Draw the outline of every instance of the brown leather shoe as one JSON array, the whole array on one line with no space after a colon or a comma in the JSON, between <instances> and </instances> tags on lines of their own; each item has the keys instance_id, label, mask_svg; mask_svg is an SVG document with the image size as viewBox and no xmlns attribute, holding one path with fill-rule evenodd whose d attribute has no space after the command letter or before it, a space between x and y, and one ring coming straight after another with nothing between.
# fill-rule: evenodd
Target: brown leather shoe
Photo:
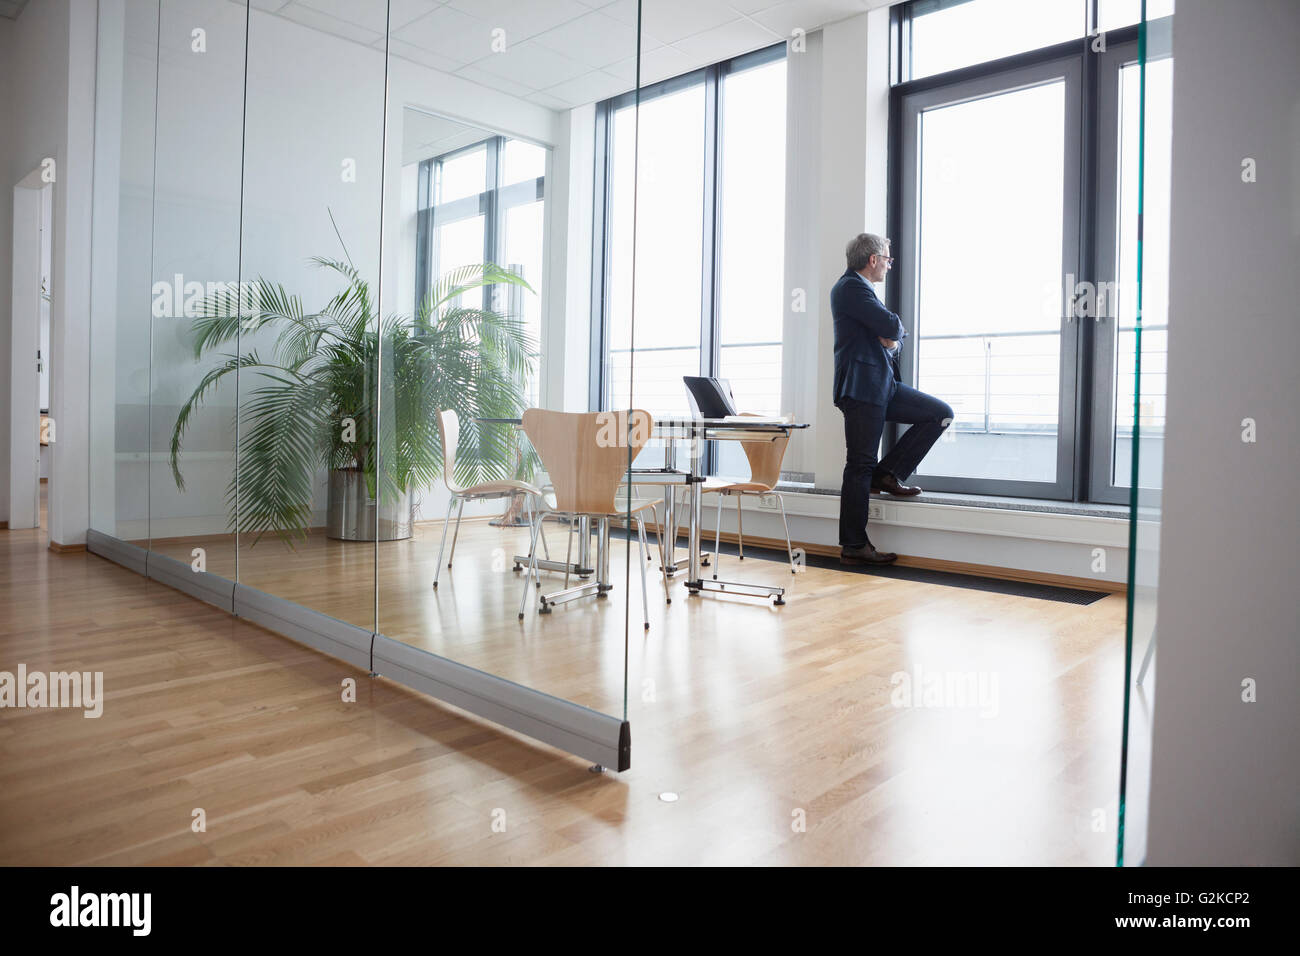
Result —
<instances>
[{"instance_id":1,"label":"brown leather shoe","mask_svg":"<svg viewBox=\"0 0 1300 956\"><path fill-rule=\"evenodd\" d=\"M893 474L885 473L877 479L873 479L871 490L885 492L895 496L904 497L916 496L922 493L922 489L918 486L907 486L900 483Z\"/></svg>"},{"instance_id":2,"label":"brown leather shoe","mask_svg":"<svg viewBox=\"0 0 1300 956\"><path fill-rule=\"evenodd\" d=\"M854 548L842 548L840 558L840 564L847 565L876 564L880 565L893 563L897 558L897 554L892 552L879 552L871 544L862 547Z\"/></svg>"}]
</instances>

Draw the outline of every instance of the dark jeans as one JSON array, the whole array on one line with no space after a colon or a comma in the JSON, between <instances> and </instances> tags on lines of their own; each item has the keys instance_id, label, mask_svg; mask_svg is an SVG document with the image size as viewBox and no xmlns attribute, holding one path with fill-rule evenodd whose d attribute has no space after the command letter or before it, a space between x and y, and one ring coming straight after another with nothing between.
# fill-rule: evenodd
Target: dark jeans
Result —
<instances>
[{"instance_id":1,"label":"dark jeans","mask_svg":"<svg viewBox=\"0 0 1300 956\"><path fill-rule=\"evenodd\" d=\"M874 472L893 474L900 483L907 479L953 419L952 407L941 400L900 382L887 406L868 404L845 398L838 404L844 416L847 454L840 500L839 540L842 548L861 547L869 543L866 531L871 484ZM885 421L910 424L896 445L878 462L877 457Z\"/></svg>"}]
</instances>

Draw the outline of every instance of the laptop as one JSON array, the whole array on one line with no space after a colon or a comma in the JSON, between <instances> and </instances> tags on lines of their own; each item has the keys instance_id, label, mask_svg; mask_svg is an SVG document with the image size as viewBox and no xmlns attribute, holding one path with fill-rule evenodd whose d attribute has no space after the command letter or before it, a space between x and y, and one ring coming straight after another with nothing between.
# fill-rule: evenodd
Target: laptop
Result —
<instances>
[{"instance_id":1,"label":"laptop","mask_svg":"<svg viewBox=\"0 0 1300 956\"><path fill-rule=\"evenodd\" d=\"M719 419L738 415L729 381L725 379L696 376L683 376L687 389L693 416L697 418Z\"/></svg>"}]
</instances>

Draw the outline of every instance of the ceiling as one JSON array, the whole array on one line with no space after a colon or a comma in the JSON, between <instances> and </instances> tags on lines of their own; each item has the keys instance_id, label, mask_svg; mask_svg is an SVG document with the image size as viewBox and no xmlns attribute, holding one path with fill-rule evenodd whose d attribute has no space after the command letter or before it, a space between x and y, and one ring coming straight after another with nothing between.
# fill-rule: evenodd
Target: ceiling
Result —
<instances>
[{"instance_id":1,"label":"ceiling","mask_svg":"<svg viewBox=\"0 0 1300 956\"><path fill-rule=\"evenodd\" d=\"M601 100L633 88L636 81L636 0L391 0L389 53L556 110ZM642 18L642 81L644 85L787 39L795 27L809 32L823 25L897 0L645 0ZM315 29L379 49L385 46L384 3L353 0L250 0L255 7ZM507 56L492 50L493 30L503 29Z\"/></svg>"}]
</instances>

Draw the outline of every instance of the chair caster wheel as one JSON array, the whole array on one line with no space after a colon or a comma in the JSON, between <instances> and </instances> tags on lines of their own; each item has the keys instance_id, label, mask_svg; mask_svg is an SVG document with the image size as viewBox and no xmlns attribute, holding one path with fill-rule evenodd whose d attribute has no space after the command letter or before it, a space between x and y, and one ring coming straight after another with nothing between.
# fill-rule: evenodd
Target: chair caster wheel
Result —
<instances>
[{"instance_id":1,"label":"chair caster wheel","mask_svg":"<svg viewBox=\"0 0 1300 956\"><path fill-rule=\"evenodd\" d=\"M513 572L517 573L523 570L521 565L515 564L513 568Z\"/></svg>"},{"instance_id":2,"label":"chair caster wheel","mask_svg":"<svg viewBox=\"0 0 1300 956\"><path fill-rule=\"evenodd\" d=\"M538 613L544 614L548 614L552 613L552 608L548 605L542 605Z\"/></svg>"},{"instance_id":3,"label":"chair caster wheel","mask_svg":"<svg viewBox=\"0 0 1300 956\"><path fill-rule=\"evenodd\" d=\"M777 597L774 602L774 606L781 606L786 604L782 597Z\"/></svg>"}]
</instances>

